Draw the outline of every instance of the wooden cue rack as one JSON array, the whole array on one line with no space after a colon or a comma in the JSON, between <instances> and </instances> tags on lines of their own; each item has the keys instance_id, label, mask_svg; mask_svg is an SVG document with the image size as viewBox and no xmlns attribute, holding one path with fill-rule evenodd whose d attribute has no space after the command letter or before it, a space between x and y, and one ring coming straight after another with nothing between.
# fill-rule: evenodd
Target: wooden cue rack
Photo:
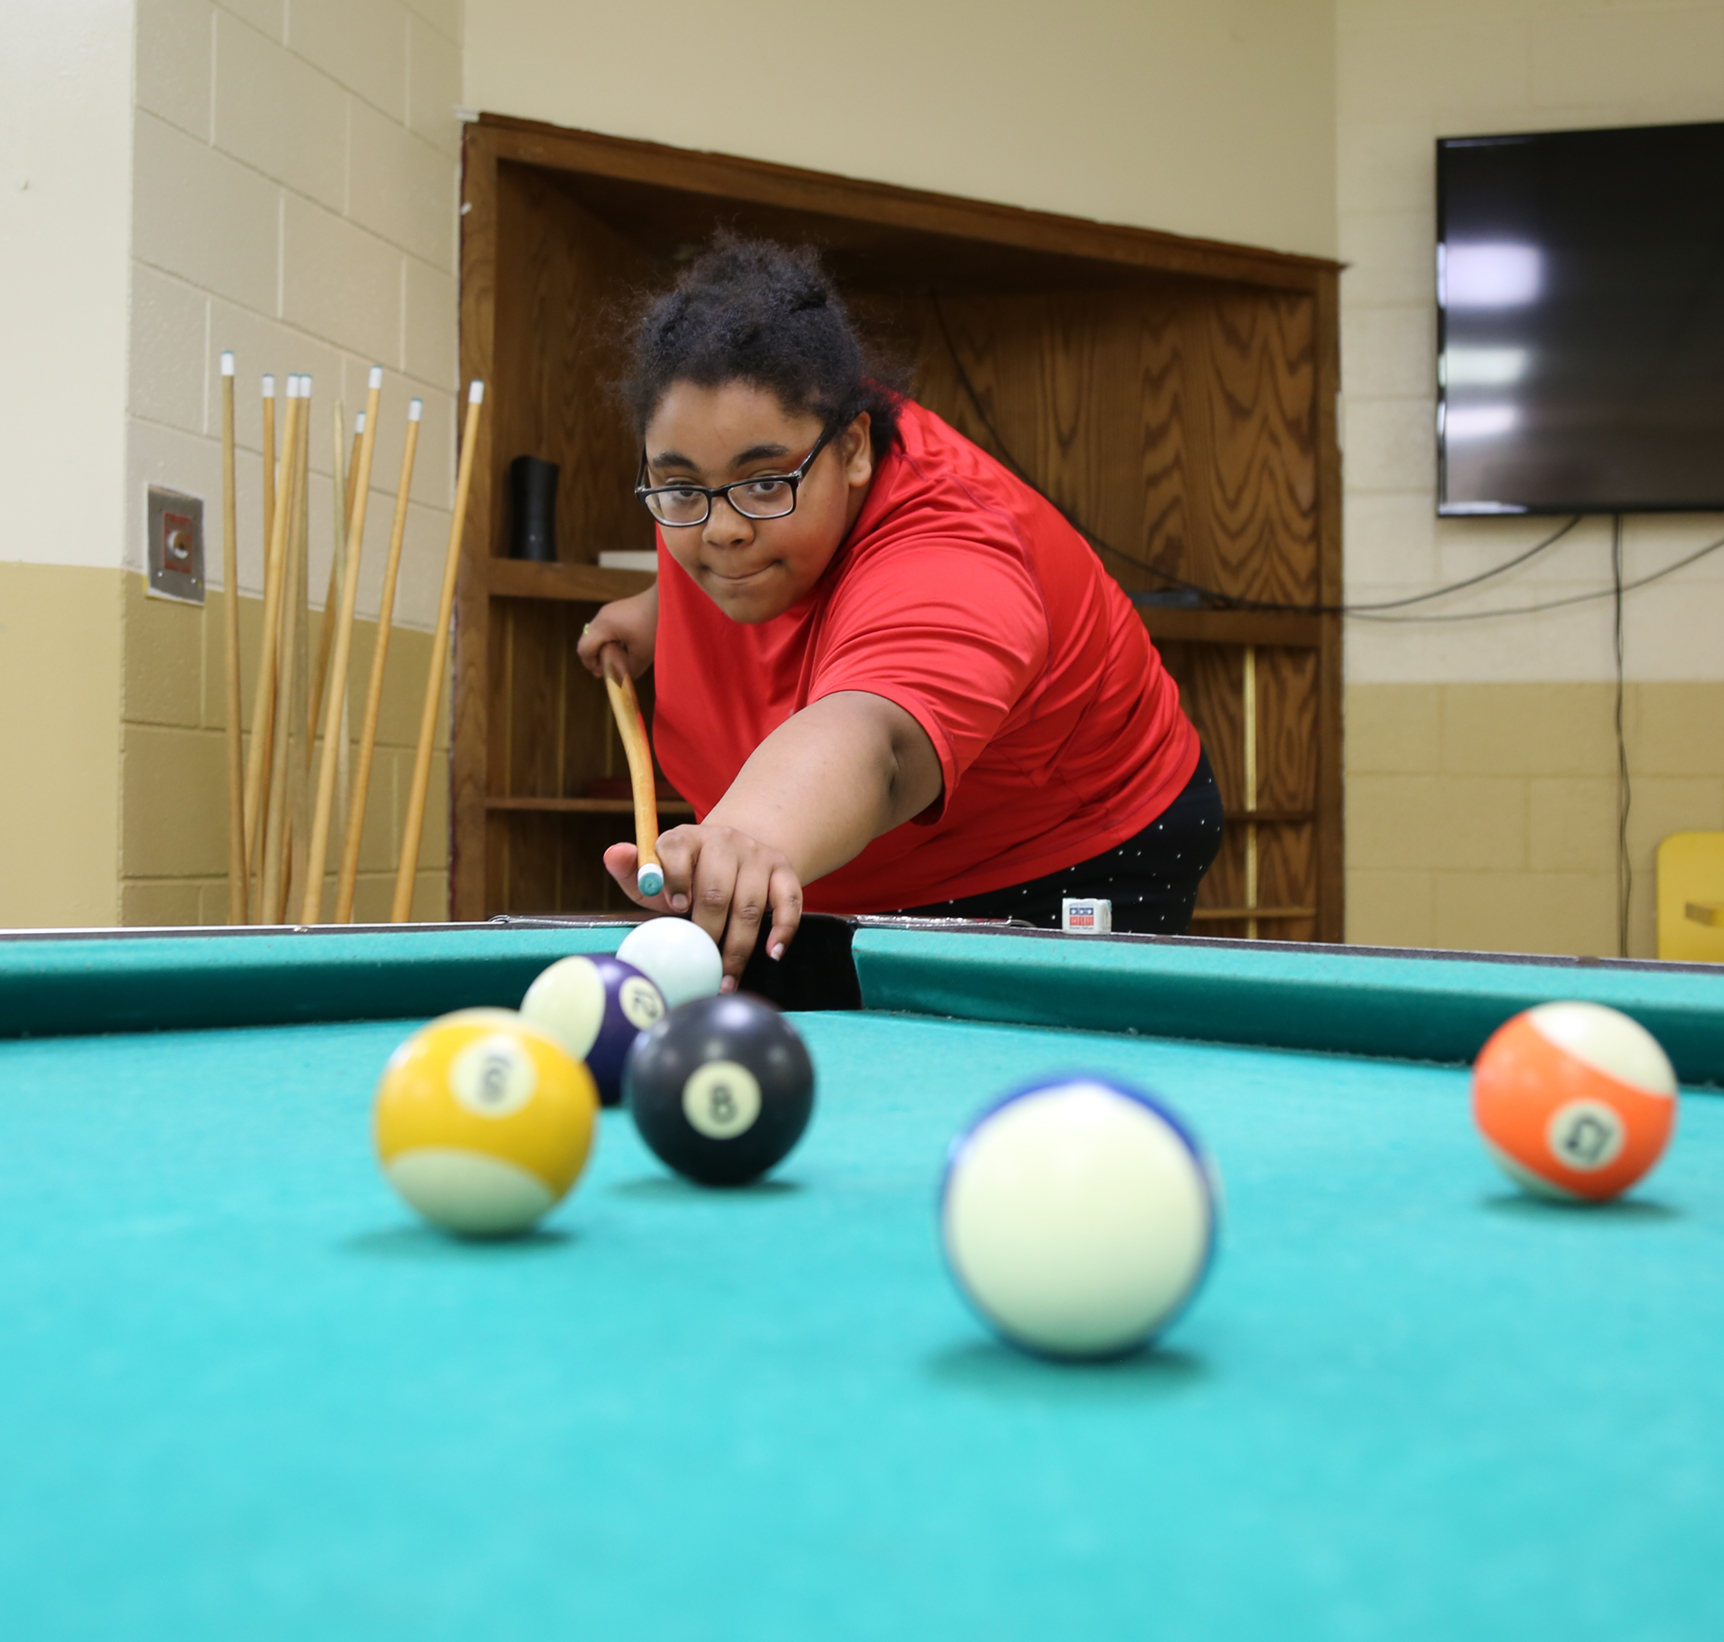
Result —
<instances>
[{"instance_id":1,"label":"wooden cue rack","mask_svg":"<svg viewBox=\"0 0 1724 1642\"><path fill-rule=\"evenodd\" d=\"M598 860L604 844L631 836L631 807L603 687L574 656L580 628L600 603L645 587L647 575L598 568L600 550L651 548L650 520L632 495L639 450L608 385L620 371L615 339L631 293L667 282L718 226L818 245L861 316L914 368L914 395L987 449L997 444L962 384L952 346L1006 448L1062 506L1120 551L1102 561L1131 593L1166 585L1136 558L1239 599L1331 607L1341 600L1338 265L1318 259L1189 239L482 114L465 132L460 374L489 384L457 595L452 782L451 916L615 910L624 905ZM1328 941L1343 939L1341 625L1338 616L1150 606L1141 613L1207 746L1229 815L1228 839L1200 894L1195 934ZM560 463L556 565L509 560L508 464L525 453ZM665 828L690 813L673 799L660 804ZM640 692L650 722L651 674Z\"/></svg>"}]
</instances>

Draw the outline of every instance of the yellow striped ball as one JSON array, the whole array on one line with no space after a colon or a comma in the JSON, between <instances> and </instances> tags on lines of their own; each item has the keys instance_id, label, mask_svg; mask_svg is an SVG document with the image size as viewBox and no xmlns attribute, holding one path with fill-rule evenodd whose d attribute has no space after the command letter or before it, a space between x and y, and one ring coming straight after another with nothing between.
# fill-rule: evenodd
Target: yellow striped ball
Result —
<instances>
[{"instance_id":1,"label":"yellow striped ball","mask_svg":"<svg viewBox=\"0 0 1724 1642\"><path fill-rule=\"evenodd\" d=\"M413 1034L391 1055L376 1090L373 1133L382 1169L398 1193L426 1219L447 1230L469 1236L501 1236L528 1230L556 1205L580 1177L592 1146L600 1103L592 1077L549 1033L505 1009L470 1009L439 1018Z\"/></svg>"}]
</instances>

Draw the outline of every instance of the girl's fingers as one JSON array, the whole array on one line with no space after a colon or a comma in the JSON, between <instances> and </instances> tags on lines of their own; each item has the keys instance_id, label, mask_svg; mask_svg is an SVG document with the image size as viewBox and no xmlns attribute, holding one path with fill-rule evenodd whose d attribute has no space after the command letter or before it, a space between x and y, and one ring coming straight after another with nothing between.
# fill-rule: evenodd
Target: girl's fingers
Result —
<instances>
[{"instance_id":1,"label":"girl's fingers","mask_svg":"<svg viewBox=\"0 0 1724 1642\"><path fill-rule=\"evenodd\" d=\"M637 876L639 864L637 846L627 843L616 843L605 850L603 859L606 869L627 895L640 906L664 911L666 903L665 895L649 897L640 894Z\"/></svg>"},{"instance_id":2,"label":"girl's fingers","mask_svg":"<svg viewBox=\"0 0 1724 1642\"><path fill-rule=\"evenodd\" d=\"M661 834L657 842L658 860L665 877L665 885L661 899L672 912L687 912L691 904L694 877L701 854L698 828L683 826Z\"/></svg>"},{"instance_id":3,"label":"girl's fingers","mask_svg":"<svg viewBox=\"0 0 1724 1642\"><path fill-rule=\"evenodd\" d=\"M690 902L690 918L723 950L724 935L738 873L738 857L733 839L722 832L703 838L691 877Z\"/></svg>"},{"instance_id":4,"label":"girl's fingers","mask_svg":"<svg viewBox=\"0 0 1724 1642\"><path fill-rule=\"evenodd\" d=\"M782 958L786 948L797 932L803 907L803 896L801 886L794 872L786 866L780 866L771 873L769 892L773 919L767 942L768 956L776 961Z\"/></svg>"},{"instance_id":5,"label":"girl's fingers","mask_svg":"<svg viewBox=\"0 0 1724 1642\"><path fill-rule=\"evenodd\" d=\"M721 950L724 964L724 990L735 990L758 942L762 921L769 908L770 872L763 863L747 862L737 874L731 891L729 915Z\"/></svg>"}]
</instances>

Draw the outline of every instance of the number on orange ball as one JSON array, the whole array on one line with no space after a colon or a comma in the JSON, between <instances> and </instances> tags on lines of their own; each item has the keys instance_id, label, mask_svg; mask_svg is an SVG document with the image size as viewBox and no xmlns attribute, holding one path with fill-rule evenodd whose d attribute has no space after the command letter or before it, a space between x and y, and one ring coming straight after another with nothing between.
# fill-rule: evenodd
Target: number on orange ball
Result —
<instances>
[{"instance_id":1,"label":"number on orange ball","mask_svg":"<svg viewBox=\"0 0 1724 1642\"><path fill-rule=\"evenodd\" d=\"M425 1218L447 1230L474 1237L524 1232L549 1212L581 1175L591 1147L599 1103L592 1075L546 1031L508 1010L473 1009L442 1017L414 1033L392 1054L376 1090L373 1131L384 1172L400 1195Z\"/></svg>"},{"instance_id":2,"label":"number on orange ball","mask_svg":"<svg viewBox=\"0 0 1724 1642\"><path fill-rule=\"evenodd\" d=\"M1518 1184L1539 1195L1599 1202L1617 1196L1643 1177L1660 1159L1675 1125L1677 1085L1675 1073L1661 1047L1645 1029L1618 1011L1587 1002L1554 1002L1534 1007L1510 1019L1488 1040L1473 1066L1474 1117L1492 1157Z\"/></svg>"}]
</instances>

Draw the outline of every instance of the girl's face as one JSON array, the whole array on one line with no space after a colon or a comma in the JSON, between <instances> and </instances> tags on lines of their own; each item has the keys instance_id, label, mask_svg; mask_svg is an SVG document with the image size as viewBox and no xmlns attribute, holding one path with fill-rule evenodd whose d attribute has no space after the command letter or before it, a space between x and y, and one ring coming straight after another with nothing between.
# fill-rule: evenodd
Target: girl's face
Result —
<instances>
[{"instance_id":1,"label":"girl's face","mask_svg":"<svg viewBox=\"0 0 1724 1642\"><path fill-rule=\"evenodd\" d=\"M866 412L830 440L800 481L794 512L762 521L739 514L726 498L714 498L708 519L699 526L661 527L670 554L724 613L743 625L764 622L784 613L811 591L831 561L861 510L874 471ZM660 488L687 481L706 488L794 471L826 430L814 413L789 414L772 391L740 380L709 388L678 380L667 390L645 428L646 484Z\"/></svg>"}]
</instances>

